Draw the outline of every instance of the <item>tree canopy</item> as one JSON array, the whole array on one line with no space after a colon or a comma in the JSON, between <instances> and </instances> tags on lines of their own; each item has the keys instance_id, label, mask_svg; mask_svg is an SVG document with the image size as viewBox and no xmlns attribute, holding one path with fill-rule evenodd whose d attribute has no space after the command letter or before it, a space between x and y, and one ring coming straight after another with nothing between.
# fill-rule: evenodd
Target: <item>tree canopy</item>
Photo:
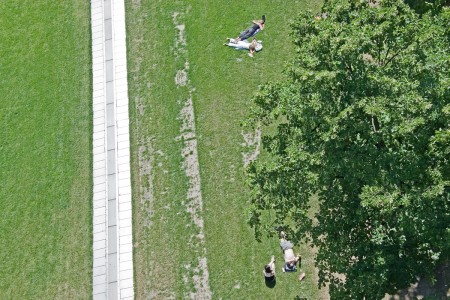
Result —
<instances>
[{"instance_id":1,"label":"tree canopy","mask_svg":"<svg viewBox=\"0 0 450 300\"><path fill-rule=\"evenodd\" d=\"M296 241L307 241L318 247L316 260L321 284L330 283L330 297L338 299L376 299L416 281L416 276L431 276L436 265L448 260L450 248L449 210L450 172L450 11L446 9L420 16L400 0L375 1L327 0L320 17L304 11L292 25L292 36L296 50L296 58L285 69L285 81L266 83L255 96L253 111L247 123L263 127L263 146L268 156L254 162L248 167L249 181L254 193L249 221L258 235L276 226L284 226ZM275 217L268 221L263 216L265 211L274 212ZM319 206L311 216L311 202Z\"/></svg>"}]
</instances>

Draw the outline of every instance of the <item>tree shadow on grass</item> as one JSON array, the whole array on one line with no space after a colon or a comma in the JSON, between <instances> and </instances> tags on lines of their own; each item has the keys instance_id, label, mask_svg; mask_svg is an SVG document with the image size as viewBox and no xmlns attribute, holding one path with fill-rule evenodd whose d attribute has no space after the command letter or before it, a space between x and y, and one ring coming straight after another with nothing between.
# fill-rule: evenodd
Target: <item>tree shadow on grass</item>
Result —
<instances>
[{"instance_id":1,"label":"tree shadow on grass","mask_svg":"<svg viewBox=\"0 0 450 300\"><path fill-rule=\"evenodd\" d=\"M418 282L412 285L408 289L399 290L396 294L392 295L386 295L383 300L410 300L414 299L443 300L449 299L450 295L449 282L450 284L450 261L437 268L435 275L436 281L433 286L428 280L424 278L420 278Z\"/></svg>"}]
</instances>

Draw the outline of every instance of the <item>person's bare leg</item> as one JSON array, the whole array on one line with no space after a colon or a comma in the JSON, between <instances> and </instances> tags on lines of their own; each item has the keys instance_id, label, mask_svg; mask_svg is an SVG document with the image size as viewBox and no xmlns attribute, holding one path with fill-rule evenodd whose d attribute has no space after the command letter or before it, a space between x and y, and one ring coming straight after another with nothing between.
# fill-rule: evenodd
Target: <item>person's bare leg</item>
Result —
<instances>
[{"instance_id":1,"label":"person's bare leg","mask_svg":"<svg viewBox=\"0 0 450 300\"><path fill-rule=\"evenodd\" d=\"M275 258L272 254L271 260L268 265L270 266L272 270L275 270Z\"/></svg>"}]
</instances>

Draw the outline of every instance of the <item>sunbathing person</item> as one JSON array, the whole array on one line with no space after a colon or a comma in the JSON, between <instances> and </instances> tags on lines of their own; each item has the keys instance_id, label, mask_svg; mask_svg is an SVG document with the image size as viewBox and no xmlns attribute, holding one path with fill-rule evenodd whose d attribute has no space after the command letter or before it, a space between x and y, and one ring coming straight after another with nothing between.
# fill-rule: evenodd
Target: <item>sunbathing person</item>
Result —
<instances>
[{"instance_id":1,"label":"sunbathing person","mask_svg":"<svg viewBox=\"0 0 450 300\"><path fill-rule=\"evenodd\" d=\"M261 41L256 41L256 39L254 39L251 43L246 40L240 41L235 40L237 39L228 38L226 39L230 42L223 44L226 46L232 47L236 49L237 50L249 50L249 56L253 58L254 53L261 50L263 47L261 43Z\"/></svg>"},{"instance_id":2,"label":"sunbathing person","mask_svg":"<svg viewBox=\"0 0 450 300\"><path fill-rule=\"evenodd\" d=\"M248 28L244 31L239 34L239 36L234 40L238 41L245 40L253 36L261 30L263 30L265 25L265 15L263 15L261 20L253 20L252 22L252 26Z\"/></svg>"},{"instance_id":3,"label":"sunbathing person","mask_svg":"<svg viewBox=\"0 0 450 300\"><path fill-rule=\"evenodd\" d=\"M284 259L285 263L283 267L283 272L295 272L297 269L297 265L301 260L301 259L300 255L294 255L293 247L293 243L285 238L287 237L283 231L280 234L281 238L280 239L280 246L284 254ZM301 277L300 281L304 278L305 274L303 272L300 276Z\"/></svg>"}]
</instances>

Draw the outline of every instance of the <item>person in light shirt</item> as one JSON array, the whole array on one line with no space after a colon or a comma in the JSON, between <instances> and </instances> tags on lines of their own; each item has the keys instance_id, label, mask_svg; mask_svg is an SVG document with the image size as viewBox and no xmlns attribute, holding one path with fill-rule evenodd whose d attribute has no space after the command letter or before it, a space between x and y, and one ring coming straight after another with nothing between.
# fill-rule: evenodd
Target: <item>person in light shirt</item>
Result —
<instances>
[{"instance_id":1,"label":"person in light shirt","mask_svg":"<svg viewBox=\"0 0 450 300\"><path fill-rule=\"evenodd\" d=\"M249 56L253 58L254 53L260 51L263 47L261 41L257 41L255 38L251 43L249 41L245 40L238 40L230 38L227 38L228 42L223 45L228 46L236 49L237 50L249 50Z\"/></svg>"},{"instance_id":2,"label":"person in light shirt","mask_svg":"<svg viewBox=\"0 0 450 300\"><path fill-rule=\"evenodd\" d=\"M297 263L301 262L301 257L299 254L295 256L293 249L293 243L290 241L286 239L286 235L285 232L281 231L280 236L280 246L284 254L284 259L285 263L282 270L284 272L296 272L297 270ZM299 280L303 280L305 276L305 273L301 273L299 276Z\"/></svg>"}]
</instances>

